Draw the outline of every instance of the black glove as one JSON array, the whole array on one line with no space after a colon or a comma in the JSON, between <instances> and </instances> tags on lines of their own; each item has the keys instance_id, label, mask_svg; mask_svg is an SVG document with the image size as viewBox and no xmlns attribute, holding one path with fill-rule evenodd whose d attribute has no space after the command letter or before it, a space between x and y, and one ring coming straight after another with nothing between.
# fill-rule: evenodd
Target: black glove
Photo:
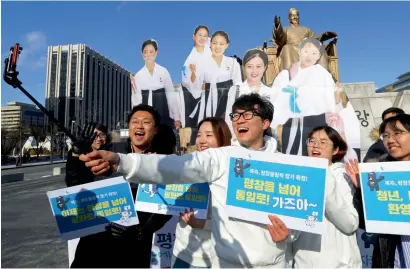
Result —
<instances>
[{"instance_id":1,"label":"black glove","mask_svg":"<svg viewBox=\"0 0 410 269\"><path fill-rule=\"evenodd\" d=\"M72 150L73 154L77 154L77 155L89 153L91 150L91 146L97 135L97 133L93 133L92 136L86 139L81 140L74 142L72 146Z\"/></svg>"}]
</instances>

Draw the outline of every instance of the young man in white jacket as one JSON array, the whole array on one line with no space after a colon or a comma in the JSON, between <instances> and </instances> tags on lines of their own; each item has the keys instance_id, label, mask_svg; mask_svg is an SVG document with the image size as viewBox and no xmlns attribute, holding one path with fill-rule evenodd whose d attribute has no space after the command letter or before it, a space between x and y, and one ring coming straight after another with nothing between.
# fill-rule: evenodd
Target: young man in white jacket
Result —
<instances>
[{"instance_id":1,"label":"young man in white jacket","mask_svg":"<svg viewBox=\"0 0 410 269\"><path fill-rule=\"evenodd\" d=\"M264 225L232 218L229 218L225 210L229 163L228 159L229 151L238 146L253 150L265 151L273 153L277 152L277 142L272 138L264 135L270 124L273 117L273 105L267 100L262 98L257 94L250 94L239 97L233 105L231 117L236 139L232 141L232 146L228 147L208 149L202 152L196 152L179 156L175 155L167 156L160 155L120 154L104 151L81 156L87 167L92 167L92 171L96 174L102 173L110 167L124 174L124 178L129 182L138 183L164 184L187 183L197 183L208 182L210 186L212 203L211 215L212 223L212 242L214 246L211 250L212 267L274 267L281 268L285 267L285 254L287 242L295 239L296 233L290 232L284 224L275 216L268 216L273 225Z\"/></svg>"}]
</instances>

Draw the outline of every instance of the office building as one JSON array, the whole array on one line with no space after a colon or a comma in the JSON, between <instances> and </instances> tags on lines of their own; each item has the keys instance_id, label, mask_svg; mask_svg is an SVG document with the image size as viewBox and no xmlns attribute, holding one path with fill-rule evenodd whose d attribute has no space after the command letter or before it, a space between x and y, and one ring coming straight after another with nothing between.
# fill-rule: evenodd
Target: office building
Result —
<instances>
[{"instance_id":1,"label":"office building","mask_svg":"<svg viewBox=\"0 0 410 269\"><path fill-rule=\"evenodd\" d=\"M6 106L1 108L1 128L4 130L17 130L21 127L25 128L33 127L37 127L44 128L45 118L44 113L33 104L29 104L17 102L8 102Z\"/></svg>"},{"instance_id":2,"label":"office building","mask_svg":"<svg viewBox=\"0 0 410 269\"><path fill-rule=\"evenodd\" d=\"M87 123L93 122L105 124L109 130L125 126L126 122L126 117L131 108L131 89L130 72L94 50L83 44L78 44L74 45L61 45L48 47L48 52L46 86L46 108L54 111L54 116L61 122L63 122L65 127L77 133Z\"/></svg>"},{"instance_id":3,"label":"office building","mask_svg":"<svg viewBox=\"0 0 410 269\"><path fill-rule=\"evenodd\" d=\"M376 90L376 93L391 92L399 92L401 91L410 90L410 71L408 72L407 72L398 76L396 81L390 84L380 88Z\"/></svg>"}]
</instances>

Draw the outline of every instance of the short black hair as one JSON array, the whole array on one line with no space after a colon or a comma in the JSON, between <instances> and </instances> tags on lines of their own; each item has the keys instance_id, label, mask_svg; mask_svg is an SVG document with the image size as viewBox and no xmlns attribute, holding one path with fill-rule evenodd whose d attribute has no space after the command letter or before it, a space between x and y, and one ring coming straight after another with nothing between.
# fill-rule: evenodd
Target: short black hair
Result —
<instances>
[{"instance_id":1,"label":"short black hair","mask_svg":"<svg viewBox=\"0 0 410 269\"><path fill-rule=\"evenodd\" d=\"M132 117L136 112L141 111L145 111L149 113L153 116L155 124L155 126L157 126L159 125L161 121L161 117L160 115L155 108L149 105L144 104L141 104L134 106L132 110L128 115L128 123L129 123Z\"/></svg>"},{"instance_id":2,"label":"short black hair","mask_svg":"<svg viewBox=\"0 0 410 269\"><path fill-rule=\"evenodd\" d=\"M232 113L233 113L238 109L242 109L246 111L251 111L255 110L255 105L258 105L258 113L260 117L264 120L268 120L272 123L274 112L274 107L272 103L267 99L263 97L256 93L252 93L250 94L246 94L242 95L238 98L236 100L232 107Z\"/></svg>"},{"instance_id":3,"label":"short black hair","mask_svg":"<svg viewBox=\"0 0 410 269\"><path fill-rule=\"evenodd\" d=\"M109 150L111 142L111 136L110 132L109 132L107 127L103 124L97 124L94 128L100 131L106 135L106 140L105 145L104 145L99 149L105 150Z\"/></svg>"},{"instance_id":4,"label":"short black hair","mask_svg":"<svg viewBox=\"0 0 410 269\"><path fill-rule=\"evenodd\" d=\"M158 44L155 40L151 39L147 39L149 40L144 41L142 45L141 51L143 51L146 46L148 45L152 45L154 48L156 52L158 49Z\"/></svg>"},{"instance_id":5,"label":"short black hair","mask_svg":"<svg viewBox=\"0 0 410 269\"><path fill-rule=\"evenodd\" d=\"M406 130L410 132L410 115L408 114L402 113L401 115L400 113L392 117L390 117L381 123L379 130L380 134L383 134L388 124L393 124L393 129L398 129L396 125L397 125L397 122L400 122Z\"/></svg>"},{"instance_id":6,"label":"short black hair","mask_svg":"<svg viewBox=\"0 0 410 269\"><path fill-rule=\"evenodd\" d=\"M103 124L98 124L95 126L95 130L96 129L104 133L105 134L109 133L108 132L108 128Z\"/></svg>"},{"instance_id":7,"label":"short black hair","mask_svg":"<svg viewBox=\"0 0 410 269\"><path fill-rule=\"evenodd\" d=\"M400 114L405 114L405 112L400 108L395 107L391 107L383 111L382 116L382 118L383 122L386 115L391 113Z\"/></svg>"}]
</instances>

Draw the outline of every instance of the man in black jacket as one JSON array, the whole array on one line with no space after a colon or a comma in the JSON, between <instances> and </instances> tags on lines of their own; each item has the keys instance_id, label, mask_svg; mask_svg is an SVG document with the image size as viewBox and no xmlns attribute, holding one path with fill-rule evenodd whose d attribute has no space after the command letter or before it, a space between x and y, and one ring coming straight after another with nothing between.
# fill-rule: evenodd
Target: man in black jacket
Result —
<instances>
[{"instance_id":1,"label":"man in black jacket","mask_svg":"<svg viewBox=\"0 0 410 269\"><path fill-rule=\"evenodd\" d=\"M165 224L172 216L161 215L144 212L137 212L139 224L129 227L123 227L112 224L107 227L107 231L87 236L80 239L71 268L150 268L151 253L153 233L162 228ZM174 134L172 130L167 132L164 126L159 126L160 117L156 110L147 105L139 105L134 108L128 117L129 127L129 140L125 143L113 143L112 147L121 152L126 153L137 152L167 154L172 154L176 143ZM81 185L95 179L91 171L81 162L77 167L77 175L81 174L85 177L77 180ZM133 195L134 199L138 189L138 185L131 185Z\"/></svg>"},{"instance_id":2,"label":"man in black jacket","mask_svg":"<svg viewBox=\"0 0 410 269\"><path fill-rule=\"evenodd\" d=\"M126 143L113 144L113 150L124 153L131 153L133 152L147 154L155 153L160 154L173 154L175 150L176 142L175 134L171 128L164 124L160 124L161 118L157 111L152 106L141 104L134 107L128 116L129 137ZM152 242L153 234L164 226L173 216L137 211L139 223L136 227L135 238L131 240L134 247L128 246L118 251L124 257L135 257L127 264L121 263L111 267L117 267L150 268ZM131 184L133 196L135 198L139 187L137 184Z\"/></svg>"}]
</instances>

